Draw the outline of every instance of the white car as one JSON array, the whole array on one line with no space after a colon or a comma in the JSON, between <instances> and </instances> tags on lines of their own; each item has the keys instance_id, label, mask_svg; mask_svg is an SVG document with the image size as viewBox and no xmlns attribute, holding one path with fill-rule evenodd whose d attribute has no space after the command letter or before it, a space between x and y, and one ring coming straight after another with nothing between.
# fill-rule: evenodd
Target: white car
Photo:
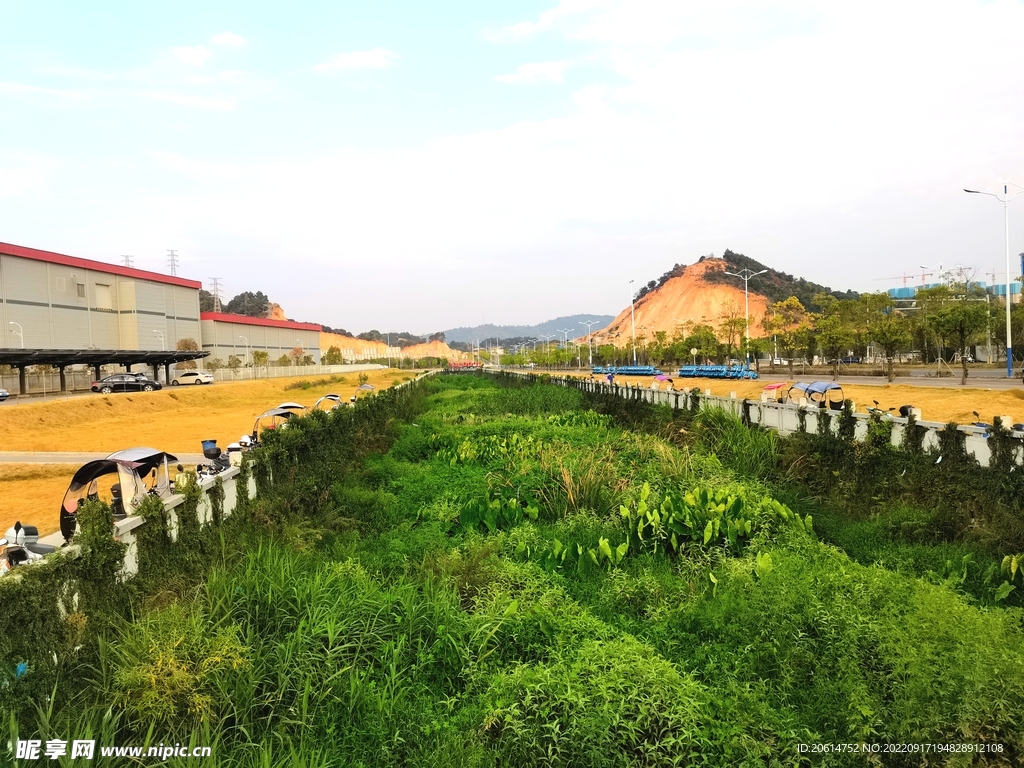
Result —
<instances>
[{"instance_id":1,"label":"white car","mask_svg":"<svg viewBox=\"0 0 1024 768\"><path fill-rule=\"evenodd\" d=\"M172 386L191 384L209 384L214 382L214 377L209 373L202 371L184 371L176 374L171 382Z\"/></svg>"}]
</instances>

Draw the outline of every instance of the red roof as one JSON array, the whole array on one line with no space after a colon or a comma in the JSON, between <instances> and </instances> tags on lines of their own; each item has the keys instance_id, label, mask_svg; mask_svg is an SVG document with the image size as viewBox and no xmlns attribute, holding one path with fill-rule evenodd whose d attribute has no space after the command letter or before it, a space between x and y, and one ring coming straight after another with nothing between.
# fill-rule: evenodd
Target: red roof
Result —
<instances>
[{"instance_id":1,"label":"red roof","mask_svg":"<svg viewBox=\"0 0 1024 768\"><path fill-rule=\"evenodd\" d=\"M181 286L199 290L202 286L201 282L124 266L120 266L98 261L65 255L47 251L4 243L0 242L0 254L47 262L97 271L133 278Z\"/></svg>"},{"instance_id":2,"label":"red roof","mask_svg":"<svg viewBox=\"0 0 1024 768\"><path fill-rule=\"evenodd\" d=\"M265 326L301 330L322 331L322 326L318 324L279 320L216 312L200 312L200 319L222 322L228 322L249 325Z\"/></svg>"}]
</instances>

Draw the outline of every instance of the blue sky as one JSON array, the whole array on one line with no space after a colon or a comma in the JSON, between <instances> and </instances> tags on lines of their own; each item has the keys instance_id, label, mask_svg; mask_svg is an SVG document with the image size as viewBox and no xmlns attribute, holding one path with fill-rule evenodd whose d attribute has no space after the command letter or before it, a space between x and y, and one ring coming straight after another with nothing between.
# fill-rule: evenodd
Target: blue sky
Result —
<instances>
[{"instance_id":1,"label":"blue sky","mask_svg":"<svg viewBox=\"0 0 1024 768\"><path fill-rule=\"evenodd\" d=\"M1024 15L1018 2L834 3L625 0L478 2L274 3L0 2L0 240L110 261L129 253L142 268L164 269L166 248L178 249L183 276L222 278L227 294L263 289L293 317L361 331L371 327L425 331L480 322L525 323L575 312L618 312L628 300L628 279L646 282L673 266L728 247L790 272L841 288L878 289L917 265L962 262L986 272L1002 264L1002 206L959 190L1024 179L1022 80L1017 54ZM1024 203L1011 212L1011 249L1024 251Z\"/></svg>"}]
</instances>

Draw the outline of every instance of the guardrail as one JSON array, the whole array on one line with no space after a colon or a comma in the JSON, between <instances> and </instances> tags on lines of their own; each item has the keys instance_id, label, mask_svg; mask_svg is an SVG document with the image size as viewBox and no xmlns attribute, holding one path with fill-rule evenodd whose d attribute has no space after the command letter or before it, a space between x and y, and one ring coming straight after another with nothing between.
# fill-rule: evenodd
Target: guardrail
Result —
<instances>
[{"instance_id":1,"label":"guardrail","mask_svg":"<svg viewBox=\"0 0 1024 768\"><path fill-rule=\"evenodd\" d=\"M712 395L708 388L698 394L698 408L721 408L740 418L744 416L745 406L750 423L775 430L781 434L789 434L800 431L801 411L804 419L806 432L817 432L822 412L831 415L829 429L833 434L837 433L839 411L820 409L812 404L780 403L765 399L755 400L738 398L734 395L726 397ZM693 390L658 390L637 386L608 384L603 382L575 377L549 376L550 384L569 386L593 393L616 394L624 398L635 399L676 408L685 408ZM987 429L970 425L958 425L958 431L965 433L965 449L983 466L988 466L992 457ZM915 425L925 430L921 446L926 450L939 446L939 432L947 427L945 423L915 419ZM893 424L890 439L893 445L901 446L909 418L885 416L885 421ZM863 441L868 432L870 414L854 412L855 425L854 440ZM506 374L528 377L537 375L515 371L505 371ZM1012 432L1014 437L1024 440L1024 432ZM1010 421L1003 419L1008 428Z\"/></svg>"}]
</instances>

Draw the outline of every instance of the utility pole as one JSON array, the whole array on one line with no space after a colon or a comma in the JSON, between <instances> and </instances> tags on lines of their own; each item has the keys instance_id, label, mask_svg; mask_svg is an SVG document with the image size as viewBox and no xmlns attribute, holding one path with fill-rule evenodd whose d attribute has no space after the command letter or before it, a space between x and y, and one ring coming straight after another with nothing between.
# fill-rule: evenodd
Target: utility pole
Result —
<instances>
[{"instance_id":1,"label":"utility pole","mask_svg":"<svg viewBox=\"0 0 1024 768\"><path fill-rule=\"evenodd\" d=\"M121 257L123 261L125 267L129 267L129 268L133 267L133 255L122 255Z\"/></svg>"},{"instance_id":2,"label":"utility pole","mask_svg":"<svg viewBox=\"0 0 1024 768\"><path fill-rule=\"evenodd\" d=\"M221 297L221 289L220 278L214 277L210 278L212 284L210 293L212 294L214 303L214 312L222 312Z\"/></svg>"},{"instance_id":3,"label":"utility pole","mask_svg":"<svg viewBox=\"0 0 1024 768\"><path fill-rule=\"evenodd\" d=\"M177 255L176 250L168 249L168 253L167 262L170 274L174 277L177 273L177 269L179 257Z\"/></svg>"}]
</instances>

